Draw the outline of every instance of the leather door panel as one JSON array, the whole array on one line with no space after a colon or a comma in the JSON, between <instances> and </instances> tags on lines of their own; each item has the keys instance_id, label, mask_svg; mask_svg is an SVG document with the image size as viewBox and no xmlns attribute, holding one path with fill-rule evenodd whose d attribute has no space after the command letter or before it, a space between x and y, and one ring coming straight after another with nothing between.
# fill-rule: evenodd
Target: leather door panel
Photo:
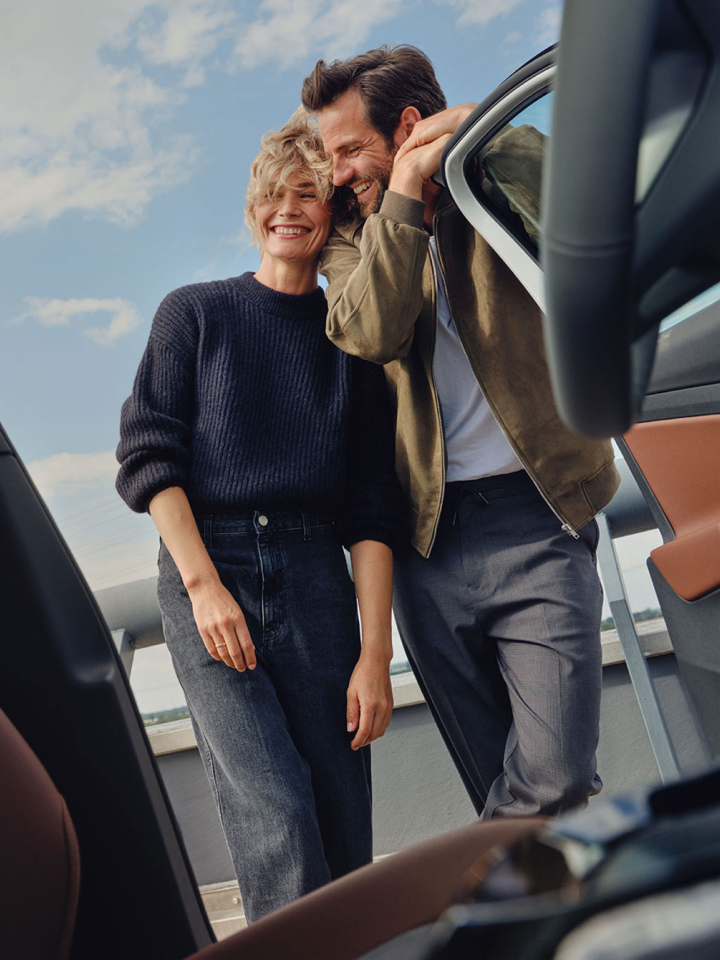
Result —
<instances>
[{"instance_id":1,"label":"leather door panel","mask_svg":"<svg viewBox=\"0 0 720 960\"><path fill-rule=\"evenodd\" d=\"M685 417L639 424L626 435L625 440L637 463L674 532L676 538L651 551L652 559L667 582L679 596L686 600L694 600L720 587L720 415Z\"/></svg>"}]
</instances>

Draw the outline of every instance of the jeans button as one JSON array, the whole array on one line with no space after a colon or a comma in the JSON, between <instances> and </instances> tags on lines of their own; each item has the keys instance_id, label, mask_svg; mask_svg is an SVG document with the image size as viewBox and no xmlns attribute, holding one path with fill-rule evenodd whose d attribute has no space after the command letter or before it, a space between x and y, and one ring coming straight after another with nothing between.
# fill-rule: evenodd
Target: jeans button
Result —
<instances>
[{"instance_id":1,"label":"jeans button","mask_svg":"<svg viewBox=\"0 0 720 960\"><path fill-rule=\"evenodd\" d=\"M260 515L258 518L258 522L261 526L266 527L269 522L268 518L264 515Z\"/></svg>"}]
</instances>

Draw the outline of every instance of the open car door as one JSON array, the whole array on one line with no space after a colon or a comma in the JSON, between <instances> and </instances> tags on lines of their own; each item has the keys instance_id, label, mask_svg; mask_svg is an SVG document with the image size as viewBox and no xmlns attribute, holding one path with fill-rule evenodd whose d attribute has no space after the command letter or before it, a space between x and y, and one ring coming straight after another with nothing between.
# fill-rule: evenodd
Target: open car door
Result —
<instances>
[{"instance_id":1,"label":"open car door","mask_svg":"<svg viewBox=\"0 0 720 960\"><path fill-rule=\"evenodd\" d=\"M108 628L88 586L9 439L0 426L0 602L3 612L3 633L0 651L0 707L39 759L67 804L80 846L80 894L71 955L74 960L126 960L137 957L172 960L191 954L214 940L170 805L133 697ZM0 783L4 791L12 791L15 770L0 756ZM42 896L43 875L37 875L38 896Z\"/></svg>"},{"instance_id":2,"label":"open car door","mask_svg":"<svg viewBox=\"0 0 720 960\"><path fill-rule=\"evenodd\" d=\"M616 437L666 542L647 561L678 659L713 753L720 757L720 306L714 289L720 275L720 5L699 0L565 0L561 46L530 61L485 100L449 142L443 156L443 177L461 211L508 265L545 312L545 342L558 410L571 429L591 437Z\"/></svg>"}]
</instances>

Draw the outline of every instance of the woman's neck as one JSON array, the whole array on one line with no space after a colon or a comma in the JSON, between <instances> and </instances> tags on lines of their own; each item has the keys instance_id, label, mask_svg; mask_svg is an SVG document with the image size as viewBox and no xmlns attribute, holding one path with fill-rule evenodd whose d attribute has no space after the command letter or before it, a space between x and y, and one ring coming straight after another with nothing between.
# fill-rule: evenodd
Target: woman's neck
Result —
<instances>
[{"instance_id":1,"label":"woman's neck","mask_svg":"<svg viewBox=\"0 0 720 960\"><path fill-rule=\"evenodd\" d=\"M302 295L314 292L318 287L317 279L318 275L317 262L280 260L263 254L260 266L254 276L257 281L277 292L296 295Z\"/></svg>"}]
</instances>

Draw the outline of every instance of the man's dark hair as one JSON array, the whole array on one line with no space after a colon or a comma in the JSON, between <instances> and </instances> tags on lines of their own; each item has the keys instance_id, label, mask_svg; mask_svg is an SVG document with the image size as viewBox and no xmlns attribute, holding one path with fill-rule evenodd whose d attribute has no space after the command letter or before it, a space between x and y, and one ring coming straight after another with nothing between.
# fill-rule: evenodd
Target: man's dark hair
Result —
<instances>
[{"instance_id":1,"label":"man's dark hair","mask_svg":"<svg viewBox=\"0 0 720 960\"><path fill-rule=\"evenodd\" d=\"M304 80L302 88L302 103L309 112L316 113L331 104L344 93L352 89L359 90L365 106L368 122L391 144L403 110L409 106L414 106L424 118L446 108L447 102L438 82L431 62L423 52L411 45L400 45L395 47L383 46L344 61L333 61L330 65L319 59L310 75Z\"/></svg>"}]
</instances>

